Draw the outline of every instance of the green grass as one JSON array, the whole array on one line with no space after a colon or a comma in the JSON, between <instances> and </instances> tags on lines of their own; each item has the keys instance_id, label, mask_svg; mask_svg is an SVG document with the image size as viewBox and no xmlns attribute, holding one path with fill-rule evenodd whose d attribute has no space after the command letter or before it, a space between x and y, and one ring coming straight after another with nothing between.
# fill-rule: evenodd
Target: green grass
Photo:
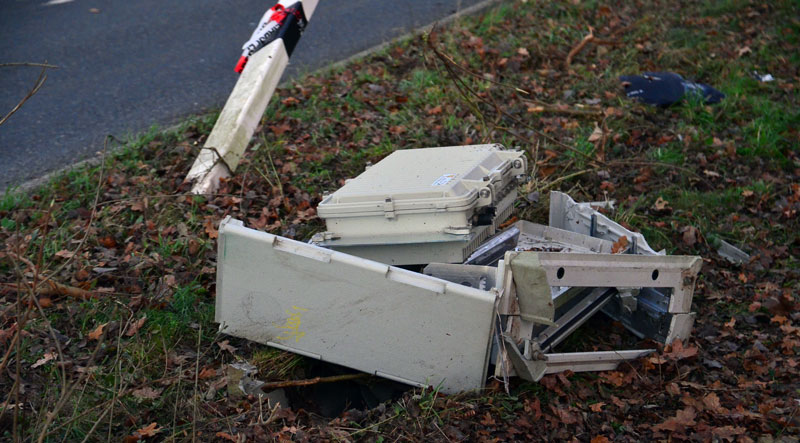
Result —
<instances>
[{"instance_id":1,"label":"green grass","mask_svg":"<svg viewBox=\"0 0 800 443\"><path fill-rule=\"evenodd\" d=\"M201 325L206 325L206 338L215 336L215 331L208 327L212 324L213 314L213 304L207 299L207 290L195 284L177 288L167 308L156 309L148 311L147 331L165 341L166 344L175 344L175 340L184 337L190 340L191 335L196 334L195 330Z\"/></svg>"},{"instance_id":2,"label":"green grass","mask_svg":"<svg viewBox=\"0 0 800 443\"><path fill-rule=\"evenodd\" d=\"M665 163L677 165L682 165L685 160L685 156L680 145L676 143L655 148L650 151L650 156L653 160L661 163Z\"/></svg>"},{"instance_id":3,"label":"green grass","mask_svg":"<svg viewBox=\"0 0 800 443\"><path fill-rule=\"evenodd\" d=\"M742 9L750 3L745 0L705 0L701 7L701 14L707 16L719 16L725 14L733 13Z\"/></svg>"}]
</instances>

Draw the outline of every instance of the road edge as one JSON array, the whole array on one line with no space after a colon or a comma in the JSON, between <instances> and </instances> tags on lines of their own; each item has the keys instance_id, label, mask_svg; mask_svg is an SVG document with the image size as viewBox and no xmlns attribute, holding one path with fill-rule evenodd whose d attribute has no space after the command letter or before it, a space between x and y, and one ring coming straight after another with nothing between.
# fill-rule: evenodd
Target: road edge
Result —
<instances>
[{"instance_id":1,"label":"road edge","mask_svg":"<svg viewBox=\"0 0 800 443\"><path fill-rule=\"evenodd\" d=\"M448 24L462 17L475 14L496 4L501 3L506 0L484 0L480 2L458 11L443 18L412 29L408 32L356 53L346 58L308 72L299 74L297 78L301 78L311 75L321 75L337 69L353 61L363 58L380 51L398 42L411 38L427 31L437 24ZM0 187L0 197L16 192L27 193L47 183L52 179L67 173L72 170L100 165L105 155L109 155L126 145L120 145L103 154L101 150L93 157L85 159L53 171L47 173L40 177L29 180L15 186ZM179 122L161 128L158 132L168 132L177 129L192 117L202 118L212 113L203 113L185 117ZM296 78L290 78L279 83L278 88L282 88L290 85ZM137 135L141 135L144 131L140 131Z\"/></svg>"}]
</instances>

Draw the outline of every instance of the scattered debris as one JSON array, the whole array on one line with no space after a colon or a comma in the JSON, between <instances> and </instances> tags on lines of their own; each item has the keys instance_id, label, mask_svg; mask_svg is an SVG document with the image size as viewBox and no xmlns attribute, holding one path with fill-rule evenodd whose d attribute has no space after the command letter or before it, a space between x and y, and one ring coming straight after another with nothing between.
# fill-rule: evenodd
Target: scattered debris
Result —
<instances>
[{"instance_id":1,"label":"scattered debris","mask_svg":"<svg viewBox=\"0 0 800 443\"><path fill-rule=\"evenodd\" d=\"M227 389L228 393L231 398L240 398L247 395L255 395L260 393L260 388L264 385L263 381L253 379L259 370L255 366L246 362L238 362L227 365Z\"/></svg>"},{"instance_id":2,"label":"scattered debris","mask_svg":"<svg viewBox=\"0 0 800 443\"><path fill-rule=\"evenodd\" d=\"M706 84L688 81L678 74L669 72L646 72L641 75L633 75L621 76L620 80L625 89L627 96L655 106L666 107L681 101L686 95L699 95L707 105L720 102L726 95Z\"/></svg>"},{"instance_id":3,"label":"scattered debris","mask_svg":"<svg viewBox=\"0 0 800 443\"><path fill-rule=\"evenodd\" d=\"M561 192L550 193L550 227L520 220L480 245L507 214L505 203L517 182L519 155L492 145L396 151L320 203L320 215L326 218L329 235L320 236L333 250L246 228L242 222L228 217L219 225L216 319L225 333L414 386L438 386L443 394L482 388L489 375L504 379L514 374L535 382L547 374L568 371L614 370L620 362L645 356L653 349L552 353L556 346L600 310L638 335L668 344L689 337L695 315L690 309L695 282L702 261L699 257L669 256L651 249L642 235L628 230L600 213L595 207L610 207L612 202L577 203ZM374 242L347 249L331 240L370 235ZM403 264L428 264L421 273L388 265L402 255ZM321 383L321 378L261 386L266 389ZM438 187L438 195L429 196L427 187ZM377 248L387 260L374 261ZM459 246L443 254L449 241ZM437 241L425 241L434 233Z\"/></svg>"},{"instance_id":4,"label":"scattered debris","mask_svg":"<svg viewBox=\"0 0 800 443\"><path fill-rule=\"evenodd\" d=\"M743 264L748 263L750 259L750 255L740 249L721 239L716 238L714 242L717 247L717 253L722 257L735 264Z\"/></svg>"},{"instance_id":5,"label":"scattered debris","mask_svg":"<svg viewBox=\"0 0 800 443\"><path fill-rule=\"evenodd\" d=\"M761 74L757 71L753 71L752 74L753 77L760 82L766 83L767 82L771 82L775 80L773 76L769 73L765 74Z\"/></svg>"}]
</instances>

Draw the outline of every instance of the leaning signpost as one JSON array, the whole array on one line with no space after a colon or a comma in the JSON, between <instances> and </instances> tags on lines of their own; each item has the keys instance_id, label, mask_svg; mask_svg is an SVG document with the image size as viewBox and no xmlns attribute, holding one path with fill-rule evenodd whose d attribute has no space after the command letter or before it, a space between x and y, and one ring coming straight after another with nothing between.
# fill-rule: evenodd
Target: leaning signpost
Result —
<instances>
[{"instance_id":1,"label":"leaning signpost","mask_svg":"<svg viewBox=\"0 0 800 443\"><path fill-rule=\"evenodd\" d=\"M243 51L235 70L241 74L216 123L185 179L193 183L192 192L196 194L207 194L215 192L221 178L230 176L236 168L279 82L294 49L317 6L318 0L282 0L265 13L255 31L243 47Z\"/></svg>"}]
</instances>

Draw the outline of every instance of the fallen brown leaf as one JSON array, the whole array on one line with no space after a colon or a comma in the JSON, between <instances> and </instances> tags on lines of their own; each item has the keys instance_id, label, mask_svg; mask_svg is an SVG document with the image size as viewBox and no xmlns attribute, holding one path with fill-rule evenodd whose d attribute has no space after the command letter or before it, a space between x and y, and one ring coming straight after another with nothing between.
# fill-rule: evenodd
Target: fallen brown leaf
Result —
<instances>
[{"instance_id":1,"label":"fallen brown leaf","mask_svg":"<svg viewBox=\"0 0 800 443\"><path fill-rule=\"evenodd\" d=\"M672 360L679 360L696 356L699 352L698 348L693 346L685 347L684 346L681 340L678 339L673 342L668 352L664 352L664 356Z\"/></svg>"},{"instance_id":2,"label":"fallen brown leaf","mask_svg":"<svg viewBox=\"0 0 800 443\"><path fill-rule=\"evenodd\" d=\"M86 336L90 340L98 340L102 337L104 330L104 329L108 324L109 323L105 323L98 326L91 332Z\"/></svg>"},{"instance_id":3,"label":"fallen brown leaf","mask_svg":"<svg viewBox=\"0 0 800 443\"><path fill-rule=\"evenodd\" d=\"M623 373L618 371L611 371L609 372L604 372L600 374L600 378L601 378L608 383L613 385L617 387L622 387L625 383L625 381Z\"/></svg>"},{"instance_id":4,"label":"fallen brown leaf","mask_svg":"<svg viewBox=\"0 0 800 443\"><path fill-rule=\"evenodd\" d=\"M291 126L287 124L282 124L280 125L275 125L269 126L270 130L276 135L280 135L291 130Z\"/></svg>"},{"instance_id":5,"label":"fallen brown leaf","mask_svg":"<svg viewBox=\"0 0 800 443\"><path fill-rule=\"evenodd\" d=\"M611 254L617 254L623 252L627 247L629 243L627 236L621 236L617 241L613 243L611 252L613 253Z\"/></svg>"},{"instance_id":6,"label":"fallen brown leaf","mask_svg":"<svg viewBox=\"0 0 800 443\"><path fill-rule=\"evenodd\" d=\"M427 111L428 116L429 115L437 115L442 113L442 106L440 105L438 105Z\"/></svg>"},{"instance_id":7,"label":"fallen brown leaf","mask_svg":"<svg viewBox=\"0 0 800 443\"><path fill-rule=\"evenodd\" d=\"M601 129L596 123L593 131L588 138L587 141L594 143L595 142L602 140L604 133L602 129Z\"/></svg>"},{"instance_id":8,"label":"fallen brown leaf","mask_svg":"<svg viewBox=\"0 0 800 443\"><path fill-rule=\"evenodd\" d=\"M696 412L694 408L689 407L685 409L677 411L676 416L668 419L662 423L653 427L654 430L663 430L675 432L684 430L695 425Z\"/></svg>"},{"instance_id":9,"label":"fallen brown leaf","mask_svg":"<svg viewBox=\"0 0 800 443\"><path fill-rule=\"evenodd\" d=\"M209 216L210 217L206 217L204 224L204 229L206 233L210 239L216 239L218 236L218 230L214 226L213 217Z\"/></svg>"},{"instance_id":10,"label":"fallen brown leaf","mask_svg":"<svg viewBox=\"0 0 800 443\"><path fill-rule=\"evenodd\" d=\"M665 211L669 209L668 205L669 203L668 201L659 196L655 202L654 203L652 208L657 212L660 212Z\"/></svg>"},{"instance_id":11,"label":"fallen brown leaf","mask_svg":"<svg viewBox=\"0 0 800 443\"><path fill-rule=\"evenodd\" d=\"M60 250L54 254L56 257L68 259L73 257L74 256L74 252L64 249L65 250Z\"/></svg>"},{"instance_id":12,"label":"fallen brown leaf","mask_svg":"<svg viewBox=\"0 0 800 443\"><path fill-rule=\"evenodd\" d=\"M104 247L109 249L117 247L117 243L115 239L111 236L105 236L98 239L98 243Z\"/></svg>"},{"instance_id":13,"label":"fallen brown leaf","mask_svg":"<svg viewBox=\"0 0 800 443\"><path fill-rule=\"evenodd\" d=\"M148 318L145 314L142 318L131 324L130 324L125 333L125 335L130 337L131 336L135 335L138 331L144 324L147 319Z\"/></svg>"},{"instance_id":14,"label":"fallen brown leaf","mask_svg":"<svg viewBox=\"0 0 800 443\"><path fill-rule=\"evenodd\" d=\"M204 379L211 378L216 376L216 371L214 368L210 368L206 367L208 368L203 368L198 375L199 380L200 379Z\"/></svg>"},{"instance_id":15,"label":"fallen brown leaf","mask_svg":"<svg viewBox=\"0 0 800 443\"><path fill-rule=\"evenodd\" d=\"M132 395L137 398L142 399L150 399L150 400L158 398L161 394L162 390L149 387L144 387L139 389L132 391Z\"/></svg>"},{"instance_id":16,"label":"fallen brown leaf","mask_svg":"<svg viewBox=\"0 0 800 443\"><path fill-rule=\"evenodd\" d=\"M736 322L735 318L733 317L732 316L729 322L724 323L725 328L731 328L731 329L735 326Z\"/></svg>"},{"instance_id":17,"label":"fallen brown leaf","mask_svg":"<svg viewBox=\"0 0 800 443\"><path fill-rule=\"evenodd\" d=\"M229 340L225 340L217 343L221 350L230 352L232 355L236 350L237 349L229 344Z\"/></svg>"},{"instance_id":18,"label":"fallen brown leaf","mask_svg":"<svg viewBox=\"0 0 800 443\"><path fill-rule=\"evenodd\" d=\"M135 432L144 437L150 437L154 436L163 429L158 427L156 421L147 426L139 429Z\"/></svg>"},{"instance_id":19,"label":"fallen brown leaf","mask_svg":"<svg viewBox=\"0 0 800 443\"><path fill-rule=\"evenodd\" d=\"M57 355L55 352L46 352L43 357L35 362L31 367L32 368L37 368L44 365L49 362L55 359L56 359Z\"/></svg>"},{"instance_id":20,"label":"fallen brown leaf","mask_svg":"<svg viewBox=\"0 0 800 443\"><path fill-rule=\"evenodd\" d=\"M216 437L222 438L229 441L235 442L239 442L239 439L238 439L230 434L220 431L215 434Z\"/></svg>"},{"instance_id":21,"label":"fallen brown leaf","mask_svg":"<svg viewBox=\"0 0 800 443\"><path fill-rule=\"evenodd\" d=\"M706 410L708 410L716 414L727 414L729 411L725 408L721 406L720 400L716 393L712 392L703 398L703 404Z\"/></svg>"},{"instance_id":22,"label":"fallen brown leaf","mask_svg":"<svg viewBox=\"0 0 800 443\"><path fill-rule=\"evenodd\" d=\"M692 246L696 244L699 240L699 232L696 227L690 226L686 226L682 231L682 239L684 243L688 246Z\"/></svg>"}]
</instances>

